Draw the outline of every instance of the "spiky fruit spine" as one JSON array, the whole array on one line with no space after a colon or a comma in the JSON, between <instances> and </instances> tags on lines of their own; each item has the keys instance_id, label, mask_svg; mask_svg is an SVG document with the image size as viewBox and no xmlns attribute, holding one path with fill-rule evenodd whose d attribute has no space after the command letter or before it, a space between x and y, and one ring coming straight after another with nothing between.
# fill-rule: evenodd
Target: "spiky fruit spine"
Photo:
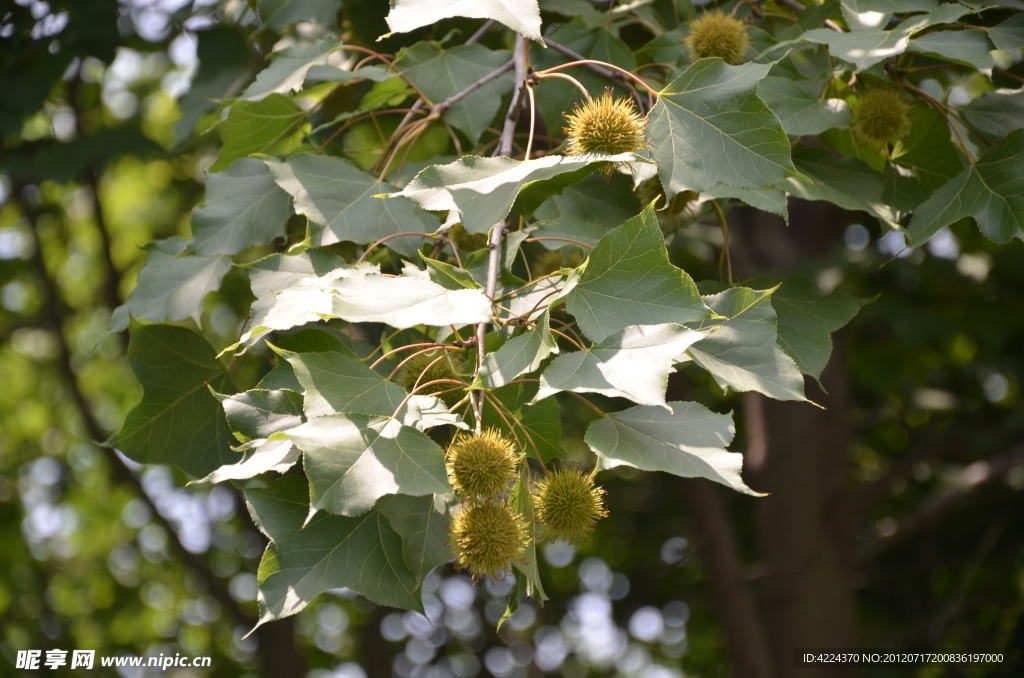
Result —
<instances>
[{"instance_id":1,"label":"spiky fruit spine","mask_svg":"<svg viewBox=\"0 0 1024 678\"><path fill-rule=\"evenodd\" d=\"M464 499L480 497L493 498L508 492L517 475L517 468L521 457L514 445L497 430L487 429L480 433L461 434L455 438L448 450L446 460L449 481L455 493Z\"/></svg>"},{"instance_id":2,"label":"spiky fruit spine","mask_svg":"<svg viewBox=\"0 0 1024 678\"><path fill-rule=\"evenodd\" d=\"M578 468L564 467L548 472L537 485L535 493L535 510L538 521L544 526L544 537L552 541L561 539L575 542L585 537L593 530L597 520L607 515L604 504L604 490L596 486L592 475Z\"/></svg>"},{"instance_id":3,"label":"spiky fruit spine","mask_svg":"<svg viewBox=\"0 0 1024 678\"><path fill-rule=\"evenodd\" d=\"M480 250L487 246L488 242L488 235L485 233L479 233L471 234L466 231L462 223L456 223L448 229L448 238L461 252L470 252Z\"/></svg>"},{"instance_id":4,"label":"spiky fruit spine","mask_svg":"<svg viewBox=\"0 0 1024 678\"><path fill-rule=\"evenodd\" d=\"M644 129L648 120L639 114L633 104L632 100L627 97L615 99L610 91L605 91L603 95L585 102L582 106L576 106L571 114L565 115L568 126L563 129L568 137L567 155L579 155L592 153L613 155L638 151L645 147Z\"/></svg>"},{"instance_id":5,"label":"spiky fruit spine","mask_svg":"<svg viewBox=\"0 0 1024 678\"><path fill-rule=\"evenodd\" d=\"M888 88L876 88L866 91L852 108L851 127L857 135L868 141L883 144L892 143L902 138L909 131L910 121L908 115L911 106L901 98L899 91Z\"/></svg>"},{"instance_id":6,"label":"spiky fruit spine","mask_svg":"<svg viewBox=\"0 0 1024 678\"><path fill-rule=\"evenodd\" d=\"M407 391L411 393L418 382L421 386L433 381L443 379L461 380L464 362L458 353L447 351L422 353L413 357L406 362L399 371L395 381ZM417 391L418 395L437 395L444 403L450 407L457 403L464 395L464 391L460 389L452 391L448 389L459 388L453 383L438 383ZM440 393L447 390L447 393Z\"/></svg>"},{"instance_id":7,"label":"spiky fruit spine","mask_svg":"<svg viewBox=\"0 0 1024 678\"><path fill-rule=\"evenodd\" d=\"M529 539L525 522L521 515L504 503L491 500L471 501L452 512L449 526L450 544L458 568L467 571L475 578L486 576L499 579L512 569L512 560L521 560Z\"/></svg>"},{"instance_id":8,"label":"spiky fruit spine","mask_svg":"<svg viewBox=\"0 0 1024 678\"><path fill-rule=\"evenodd\" d=\"M751 46L746 24L715 9L690 21L689 32L683 41L694 61L705 58L717 57L732 65L738 65L745 62Z\"/></svg>"}]
</instances>

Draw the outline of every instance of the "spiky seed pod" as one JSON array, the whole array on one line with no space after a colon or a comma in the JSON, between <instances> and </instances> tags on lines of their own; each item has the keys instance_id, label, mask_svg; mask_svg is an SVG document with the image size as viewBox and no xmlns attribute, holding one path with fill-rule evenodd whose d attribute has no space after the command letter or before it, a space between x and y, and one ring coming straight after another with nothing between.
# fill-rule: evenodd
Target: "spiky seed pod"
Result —
<instances>
[{"instance_id":1,"label":"spiky seed pod","mask_svg":"<svg viewBox=\"0 0 1024 678\"><path fill-rule=\"evenodd\" d=\"M717 57L732 65L738 65L745 62L751 47L751 43L745 23L725 14L718 10L705 13L690 21L689 32L684 41L685 45L694 61L704 58Z\"/></svg>"},{"instance_id":2,"label":"spiky seed pod","mask_svg":"<svg viewBox=\"0 0 1024 678\"><path fill-rule=\"evenodd\" d=\"M851 127L858 136L870 142L885 144L894 142L906 135L910 127L909 113L910 105L902 99L899 91L888 88L875 88L865 92L852 108Z\"/></svg>"},{"instance_id":3,"label":"spiky seed pod","mask_svg":"<svg viewBox=\"0 0 1024 678\"><path fill-rule=\"evenodd\" d=\"M521 560L525 549L529 542L525 520L505 503L489 500L469 502L452 512L449 526L450 546L458 568L467 571L475 578L486 576L498 579L511 570L511 560Z\"/></svg>"},{"instance_id":4,"label":"spiky seed pod","mask_svg":"<svg viewBox=\"0 0 1024 678\"><path fill-rule=\"evenodd\" d=\"M441 352L434 351L414 356L404 364L394 380L408 392L412 392L417 382L421 385L440 379L448 379L461 380L465 364L461 354L450 351ZM432 385L417 392L418 395L437 395L449 408L463 398L464 393L462 389L441 393L449 389L457 388L455 384L441 383Z\"/></svg>"},{"instance_id":5,"label":"spiky seed pod","mask_svg":"<svg viewBox=\"0 0 1024 678\"><path fill-rule=\"evenodd\" d=\"M631 99L627 97L615 99L611 91L605 91L602 96L588 101L581 106L576 106L571 114L565 115L568 126L563 129L568 137L567 155L575 155L594 153L613 155L637 151L645 147L644 129L648 120L638 113Z\"/></svg>"},{"instance_id":6,"label":"spiky seed pod","mask_svg":"<svg viewBox=\"0 0 1024 678\"><path fill-rule=\"evenodd\" d=\"M564 467L548 472L535 488L535 510L538 521L544 526L544 537L552 541L562 539L574 542L585 537L593 530L597 520L607 515L604 505L603 489L596 486L592 475L578 468Z\"/></svg>"},{"instance_id":7,"label":"spiky seed pod","mask_svg":"<svg viewBox=\"0 0 1024 678\"><path fill-rule=\"evenodd\" d=\"M461 222L455 224L448 229L448 238L461 252L470 252L480 250L487 246L488 242L488 235L484 233L469 234Z\"/></svg>"},{"instance_id":8,"label":"spiky seed pod","mask_svg":"<svg viewBox=\"0 0 1024 678\"><path fill-rule=\"evenodd\" d=\"M455 493L464 498L484 497L497 498L500 494L508 492L517 475L517 470L521 455L512 443L495 429L487 429L480 433L461 434L456 437L448 449L446 460L449 481Z\"/></svg>"}]
</instances>

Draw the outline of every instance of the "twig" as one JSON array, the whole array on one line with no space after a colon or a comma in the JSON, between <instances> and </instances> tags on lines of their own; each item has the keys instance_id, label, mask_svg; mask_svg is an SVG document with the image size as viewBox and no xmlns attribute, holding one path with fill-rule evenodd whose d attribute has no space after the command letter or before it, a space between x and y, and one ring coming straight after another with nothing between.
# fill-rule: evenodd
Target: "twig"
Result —
<instances>
[{"instance_id":1,"label":"twig","mask_svg":"<svg viewBox=\"0 0 1024 678\"><path fill-rule=\"evenodd\" d=\"M533 74L532 78L539 80L555 78L566 80L573 84L578 89L579 89L587 101L592 100L592 96L585 86L575 78L567 74L557 72L545 74L537 73Z\"/></svg>"},{"instance_id":2,"label":"twig","mask_svg":"<svg viewBox=\"0 0 1024 678\"><path fill-rule=\"evenodd\" d=\"M606 69L595 63L583 63L584 66L593 72L604 77L615 81L628 90L635 99L642 110L643 102L639 94L626 77L625 77L613 70ZM553 41L549 38L545 38L545 42L549 47L578 62L590 62L587 58L579 53L565 46Z\"/></svg>"},{"instance_id":3,"label":"twig","mask_svg":"<svg viewBox=\"0 0 1024 678\"><path fill-rule=\"evenodd\" d=\"M710 200L711 204L718 217L721 227L723 235L723 248L720 257L719 265L720 277L724 277L726 282L731 286L733 284L733 276L731 258L729 247L729 232L728 221L724 212L716 200ZM723 263L724 264L726 275L722 276Z\"/></svg>"}]
</instances>

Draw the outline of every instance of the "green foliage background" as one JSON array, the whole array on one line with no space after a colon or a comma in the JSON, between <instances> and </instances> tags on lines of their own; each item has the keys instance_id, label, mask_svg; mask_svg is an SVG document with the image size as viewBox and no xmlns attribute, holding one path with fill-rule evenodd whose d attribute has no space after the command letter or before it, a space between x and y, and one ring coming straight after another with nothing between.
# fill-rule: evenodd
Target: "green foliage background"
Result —
<instances>
[{"instance_id":1,"label":"green foliage background","mask_svg":"<svg viewBox=\"0 0 1024 678\"><path fill-rule=\"evenodd\" d=\"M3 663L22 649L96 649L99 654L162 652L213 656L211 675L542 675L790 675L793 645L1008 649L1023 644L1022 401L1024 167L1020 7L932 2L720 3L751 23L751 63L690 62L681 41L697 8L685 0L621 3L556 0L511 5L479 0L468 18L443 16L430 1L381 2L327 0L146 4L17 2L0 13L0 189L0 417L0 603ZM422 401L395 438L388 418L407 393L358 361L384 340L387 350L423 339L416 325L475 322L488 274L487 250L456 253L409 235L367 246L397 232L435 232L448 216L481 235L511 212L497 294L512 293L540 271L564 270L565 303L535 318L537 329L493 332L480 382L520 417L546 464L561 456L601 466L611 513L588 543L538 549L517 579L468 587L446 561L440 459L426 477L409 472L406 460L435 457L455 426ZM650 119L646 149L672 202L663 212L643 211L661 190L587 158L560 162L563 116L583 97L563 78L535 82L534 161L491 159L515 90L516 31L529 38L529 63L539 72L584 55L642 76L658 100L628 77L579 65L565 70L592 92L636 93ZM898 86L913 104L911 134L892 148L870 147L847 129L859 90ZM343 307L294 282L352 266L362 257L398 279L351 273L352 302ZM368 449L393 461L402 495L376 474L358 476L359 498L338 490L339 462ZM420 95L442 108L390 162L395 130ZM293 444L303 451L304 478L268 470ZM584 352L546 330L575 322L594 349ZM514 130L512 157L522 158L530 133L528 107ZM299 606L285 595L279 564L298 571ZM703 477L769 498L749 497L657 471ZM538 378L546 398L533 406L520 375ZM239 444L261 473L224 468L240 460ZM710 455L712 470L694 473L690 454ZM1011 675L1005 667L975 667L967 675ZM899 675L945 675L926 665ZM607 418L565 392L582 392ZM437 169L474 152L484 159ZM219 484L185 484L212 473ZM382 604L427 611L400 615Z\"/></svg>"}]
</instances>

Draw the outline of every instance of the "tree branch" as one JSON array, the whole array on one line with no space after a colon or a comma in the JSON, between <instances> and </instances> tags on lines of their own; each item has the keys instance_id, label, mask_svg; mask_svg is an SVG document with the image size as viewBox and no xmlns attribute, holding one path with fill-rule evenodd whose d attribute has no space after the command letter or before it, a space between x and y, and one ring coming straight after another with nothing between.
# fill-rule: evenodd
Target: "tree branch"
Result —
<instances>
[{"instance_id":1,"label":"tree branch","mask_svg":"<svg viewBox=\"0 0 1024 678\"><path fill-rule=\"evenodd\" d=\"M975 462L963 468L953 480L953 489L937 494L914 513L901 520L897 521L895 530L885 536L880 536L866 543L857 555L857 564L863 566L868 564L893 548L933 525L965 503L980 489L1003 477L1010 469L1024 461L1024 444L1006 453L981 461Z\"/></svg>"},{"instance_id":2,"label":"tree branch","mask_svg":"<svg viewBox=\"0 0 1024 678\"><path fill-rule=\"evenodd\" d=\"M596 74L616 82L621 86L629 91L637 103L641 111L644 109L643 101L639 93L626 76L613 70L605 68L599 65L590 63L581 64ZM552 49L559 52L575 61L590 61L587 57L565 46L550 40L550 38L545 38L546 44Z\"/></svg>"}]
</instances>

